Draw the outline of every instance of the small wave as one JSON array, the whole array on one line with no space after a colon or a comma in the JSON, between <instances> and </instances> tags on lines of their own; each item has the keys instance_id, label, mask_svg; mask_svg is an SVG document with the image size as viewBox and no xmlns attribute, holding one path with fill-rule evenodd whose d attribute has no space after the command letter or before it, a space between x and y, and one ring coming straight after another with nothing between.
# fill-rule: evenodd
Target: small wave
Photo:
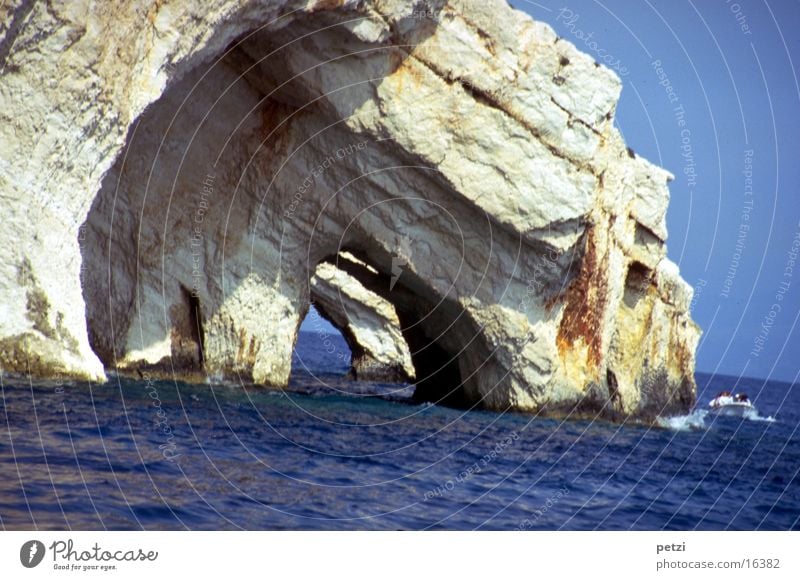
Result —
<instances>
[{"instance_id":1,"label":"small wave","mask_svg":"<svg viewBox=\"0 0 800 580\"><path fill-rule=\"evenodd\" d=\"M224 375L220 372L218 373L214 373L206 375L206 384L211 385L219 385L223 384L224 380Z\"/></svg>"},{"instance_id":2,"label":"small wave","mask_svg":"<svg viewBox=\"0 0 800 580\"><path fill-rule=\"evenodd\" d=\"M663 428L679 431L692 431L705 429L704 419L708 413L708 410L698 409L687 415L683 415L668 417L657 417L657 423Z\"/></svg>"}]
</instances>

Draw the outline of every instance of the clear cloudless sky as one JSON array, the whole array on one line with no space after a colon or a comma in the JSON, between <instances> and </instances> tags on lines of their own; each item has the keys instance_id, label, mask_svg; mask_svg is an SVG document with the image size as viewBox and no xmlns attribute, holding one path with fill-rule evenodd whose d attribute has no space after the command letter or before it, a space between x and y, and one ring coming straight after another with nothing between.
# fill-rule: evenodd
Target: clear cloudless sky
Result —
<instances>
[{"instance_id":1,"label":"clear cloudless sky","mask_svg":"<svg viewBox=\"0 0 800 580\"><path fill-rule=\"evenodd\" d=\"M668 254L694 289L693 316L703 330L696 366L699 371L796 381L800 367L799 317L800 313L800 262L792 266L790 252L800 239L800 164L797 135L800 130L800 91L795 64L800 64L800 3L796 0L539 0L511 0L513 6L552 26L557 34L597 60L605 59L624 81L615 121L631 149L677 176L670 185L671 199L668 214ZM752 166L752 194L746 194L744 172ZM683 107L685 126L679 126L675 108ZM666 78L673 91L672 102L664 84ZM302 329L312 330L307 319Z\"/></svg>"},{"instance_id":2,"label":"clear cloudless sky","mask_svg":"<svg viewBox=\"0 0 800 580\"><path fill-rule=\"evenodd\" d=\"M800 128L800 90L795 66L800 64L800 3L796 0L541 0L512 0L512 5L551 25L556 33L599 61L604 58L620 73L623 85L615 122L634 151L677 176L670 185L671 199L668 215L668 254L694 289L693 317L704 330L696 363L699 371L796 381L800 367L800 260L792 265L790 252L800 246L800 164L797 145ZM748 158L752 167L752 195L745 193ZM683 127L679 126L675 109L681 105L685 113ZM663 84L665 74L674 91L673 102ZM693 180L684 171L695 171ZM661 77L654 62L660 61ZM685 154L691 146L691 161Z\"/></svg>"}]
</instances>

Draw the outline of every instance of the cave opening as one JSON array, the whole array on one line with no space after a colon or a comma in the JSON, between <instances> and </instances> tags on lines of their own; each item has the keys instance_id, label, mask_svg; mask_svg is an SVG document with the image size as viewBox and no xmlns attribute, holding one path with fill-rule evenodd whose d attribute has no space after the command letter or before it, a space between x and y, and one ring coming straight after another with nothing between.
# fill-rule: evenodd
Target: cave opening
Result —
<instances>
[{"instance_id":1,"label":"cave opening","mask_svg":"<svg viewBox=\"0 0 800 580\"><path fill-rule=\"evenodd\" d=\"M351 372L353 356L350 344L341 331L312 304L300 326L292 357L292 376L305 375L330 376L345 377Z\"/></svg>"},{"instance_id":2,"label":"cave opening","mask_svg":"<svg viewBox=\"0 0 800 580\"><path fill-rule=\"evenodd\" d=\"M250 67L279 40L263 35L239 43L211 66L196 67L169 84L163 96L144 112L128 133L125 147L105 177L88 215L81 246L86 272L82 279L91 344L105 365L127 372L156 366L196 380L200 374L282 387L298 372L345 377L365 382L412 385L416 401L464 407L477 399L476 377L483 367L470 338L479 334L447 281L458 269L449 267L434 285L428 271L432 262L428 248L446 231L476 221L453 206L442 212L428 181L427 171L396 170L389 182L360 183L358 195L347 194L329 207L323 194L346 177L365 173L357 164L380 167L393 159L391 152L340 125L327 126L330 110L310 98L302 79L281 65ZM398 65L394 58L375 61L391 73ZM353 199L373 202L369 211L356 211ZM373 94L354 86L353 103ZM425 190L424 196L383 191L390 186L403 192ZM341 306L344 288L360 289ZM367 305L359 305L359 294L371 290ZM317 228L312 219L315 214L325 216ZM311 172L317 172L315 187L309 187ZM458 264L457 247L448 260ZM324 172L330 159L337 170ZM343 146L330 155L330 143ZM269 195L262 195L264 183L270 184ZM413 216L429 216L418 224ZM130 256L130 248L144 249ZM386 229L377 222L398 226ZM143 187L140 176L150 176ZM169 198L167 213L162 201Z\"/></svg>"},{"instance_id":3,"label":"cave opening","mask_svg":"<svg viewBox=\"0 0 800 580\"><path fill-rule=\"evenodd\" d=\"M188 317L188 323L187 327L188 335L188 341L192 346L193 351L191 355L192 360L195 361L198 368L202 369L204 365L204 335L200 299L194 292L182 286L181 288L183 295Z\"/></svg>"},{"instance_id":4,"label":"cave opening","mask_svg":"<svg viewBox=\"0 0 800 580\"><path fill-rule=\"evenodd\" d=\"M398 262L387 256L383 258L369 255L371 248L350 247L321 261L310 283L311 300L315 311L341 331L342 339L350 346L352 354L350 377L359 380L413 385L412 400L460 408L469 407L474 401L468 396L462 377L462 353L454 346L462 343L461 327L464 320L448 299L435 303L422 290L421 282L409 271L399 272L391 266Z\"/></svg>"}]
</instances>

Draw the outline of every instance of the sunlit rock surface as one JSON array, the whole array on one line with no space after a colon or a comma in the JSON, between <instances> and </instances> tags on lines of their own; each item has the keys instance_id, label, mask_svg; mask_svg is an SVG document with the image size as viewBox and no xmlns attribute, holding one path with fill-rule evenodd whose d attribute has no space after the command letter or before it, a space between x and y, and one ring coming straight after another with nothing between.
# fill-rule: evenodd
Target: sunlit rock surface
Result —
<instances>
[{"instance_id":1,"label":"sunlit rock surface","mask_svg":"<svg viewBox=\"0 0 800 580\"><path fill-rule=\"evenodd\" d=\"M690 407L694 399L694 354L700 331L688 316L691 291L665 253L668 173L629 152L612 122L621 84L617 77L540 23L497 0L266 1L170 0L156 3L13 2L0 8L0 198L4 223L0 243L0 365L6 371L103 379L105 369L154 369L191 379L213 374L281 387L288 383L293 345L311 298L309 282L320 264L345 251L367 266L344 267L346 273L394 307L416 373L418 399L559 414L572 411L609 416L647 415Z\"/></svg>"}]
</instances>

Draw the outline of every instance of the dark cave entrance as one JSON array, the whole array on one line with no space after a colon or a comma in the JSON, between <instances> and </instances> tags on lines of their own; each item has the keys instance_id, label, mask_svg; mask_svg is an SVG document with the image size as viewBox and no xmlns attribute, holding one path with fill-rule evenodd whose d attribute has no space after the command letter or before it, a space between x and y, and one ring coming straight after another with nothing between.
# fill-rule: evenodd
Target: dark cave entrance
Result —
<instances>
[{"instance_id":1,"label":"dark cave entrance","mask_svg":"<svg viewBox=\"0 0 800 580\"><path fill-rule=\"evenodd\" d=\"M203 321L199 296L185 287L181 286L181 288L188 317L188 323L187 332L191 350L190 357L196 363L198 370L203 368L205 360L204 353L204 340Z\"/></svg>"},{"instance_id":2,"label":"dark cave entrance","mask_svg":"<svg viewBox=\"0 0 800 580\"><path fill-rule=\"evenodd\" d=\"M416 402L429 402L457 408L466 408L470 406L470 401L465 392L457 358L422 333L408 332L407 336L412 352L412 357L418 378L413 397Z\"/></svg>"},{"instance_id":3,"label":"dark cave entrance","mask_svg":"<svg viewBox=\"0 0 800 580\"><path fill-rule=\"evenodd\" d=\"M320 262L337 268L353 283L383 300L396 313L394 340L403 344L408 356L406 369L399 363L375 363L370 352L359 343L358 331L350 321L351 314L356 321L363 318L363 313L348 312L349 306L337 308L321 300L312 287L311 296L312 305L301 327L298 343L308 344L308 328L316 327L317 334L322 330L322 340L330 339L325 330L325 324L338 333L338 341L349 346L351 366L347 374L351 379L388 383L406 383L414 386L412 399L417 402L426 402L465 409L475 403L474 398L469 397L462 378L461 353L452 345L460 345L464 339L458 333L464 326L459 321L461 311L453 307L451 301L443 300L436 304L427 299L420 283L409 273L396 277L387 266L383 271L372 264L385 262L390 265L391 259L370 259L365 252L349 248ZM344 374L344 369L338 366L345 357L330 358L331 367L326 371ZM320 337L310 337L320 343Z\"/></svg>"}]
</instances>

